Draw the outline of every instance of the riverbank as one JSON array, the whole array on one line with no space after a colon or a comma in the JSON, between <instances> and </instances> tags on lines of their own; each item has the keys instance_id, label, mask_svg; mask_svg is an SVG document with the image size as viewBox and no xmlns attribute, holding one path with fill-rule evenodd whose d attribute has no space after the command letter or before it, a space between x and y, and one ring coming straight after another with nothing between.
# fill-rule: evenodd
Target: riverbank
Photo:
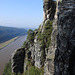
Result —
<instances>
[{"instance_id":1,"label":"riverbank","mask_svg":"<svg viewBox=\"0 0 75 75\"><path fill-rule=\"evenodd\" d=\"M18 36L16 37L14 37L14 38L2 43L0 43L0 50L5 47L7 46L14 41L20 37Z\"/></svg>"},{"instance_id":2,"label":"riverbank","mask_svg":"<svg viewBox=\"0 0 75 75\"><path fill-rule=\"evenodd\" d=\"M11 54L17 49L21 47L22 47L23 44L27 37L27 35L23 36L21 36L17 39L11 43L7 46L0 50L0 75L2 75L5 65L8 63L10 58L11 58Z\"/></svg>"}]
</instances>

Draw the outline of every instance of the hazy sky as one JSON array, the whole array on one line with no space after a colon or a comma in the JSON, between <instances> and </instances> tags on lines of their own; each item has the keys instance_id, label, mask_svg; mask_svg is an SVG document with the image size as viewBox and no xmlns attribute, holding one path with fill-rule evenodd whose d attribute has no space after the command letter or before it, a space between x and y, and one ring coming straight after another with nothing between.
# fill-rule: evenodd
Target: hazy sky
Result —
<instances>
[{"instance_id":1,"label":"hazy sky","mask_svg":"<svg viewBox=\"0 0 75 75\"><path fill-rule=\"evenodd\" d=\"M0 0L0 25L5 26L15 27L19 27L23 28L28 27L35 28L36 26L36 28L40 25L43 20L43 0Z\"/></svg>"}]
</instances>

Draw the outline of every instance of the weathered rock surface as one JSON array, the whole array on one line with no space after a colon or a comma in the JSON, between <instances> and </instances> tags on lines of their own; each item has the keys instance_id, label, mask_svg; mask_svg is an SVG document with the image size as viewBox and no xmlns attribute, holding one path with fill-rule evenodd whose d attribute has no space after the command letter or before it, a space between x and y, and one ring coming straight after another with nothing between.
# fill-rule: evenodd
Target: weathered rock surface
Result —
<instances>
[{"instance_id":1,"label":"weathered rock surface","mask_svg":"<svg viewBox=\"0 0 75 75\"><path fill-rule=\"evenodd\" d=\"M50 45L48 49L48 53L47 54L45 63L44 68L44 75L53 75L54 73L54 65L55 51L57 45L56 42L57 29L57 10L58 8L54 6L57 6L53 4L53 10L52 8L53 12L52 10L53 13L50 15L53 15L53 20L54 18L53 22L53 26L52 24L53 29L50 37L51 37L51 41ZM56 12L56 13L54 12L55 10ZM50 20L52 20L51 18ZM51 2L51 4L52 4L52 3ZM57 3L56 2L56 4L57 4ZM50 14L50 13L49 12L49 14Z\"/></svg>"},{"instance_id":2,"label":"weathered rock surface","mask_svg":"<svg viewBox=\"0 0 75 75\"><path fill-rule=\"evenodd\" d=\"M35 66L39 68L41 67L41 46L37 39L37 36L35 36L34 44L35 48Z\"/></svg>"},{"instance_id":3,"label":"weathered rock surface","mask_svg":"<svg viewBox=\"0 0 75 75\"><path fill-rule=\"evenodd\" d=\"M57 29L57 18L55 18L53 22L53 26L52 24L53 28L53 30L51 36L51 43L48 49L48 53L47 54L45 63L44 68L45 72L44 75L53 75L54 73L54 63L55 53L56 45L57 47L56 41ZM55 14L55 16L56 16L56 15Z\"/></svg>"},{"instance_id":4,"label":"weathered rock surface","mask_svg":"<svg viewBox=\"0 0 75 75\"><path fill-rule=\"evenodd\" d=\"M44 23L45 25L48 20L53 20L54 18L55 13L56 9L56 5L54 1L52 0L44 0L44 7L43 5L44 11L44 17L45 15L44 21L41 25L38 30L40 31L38 31L37 31L36 36L35 34L33 45L29 45L28 50L31 51L31 57L34 62L34 65L39 68L44 65L44 62L41 61L46 59L44 58L43 60L42 55L42 51L46 51L44 50L48 51L45 49L48 49L44 47L44 48L43 50L41 46L41 42L38 38L38 34L37 33L40 32L40 34L41 36L44 32L44 26L45 28ZM53 31L53 36L54 34L54 32L56 29ZM45 53L49 55L47 52ZM56 28L55 25L54 27ZM51 36L50 35L50 37L51 37ZM51 51L52 51L52 50L51 49ZM53 53L53 55L54 55L54 54Z\"/></svg>"},{"instance_id":5,"label":"weathered rock surface","mask_svg":"<svg viewBox=\"0 0 75 75\"><path fill-rule=\"evenodd\" d=\"M41 48L40 44L37 39L37 34L34 39L34 41L33 45L30 44L29 48L26 50L29 50L31 53L31 57L33 62L36 67L40 68L41 66ZM26 53L27 53L27 52L26 51Z\"/></svg>"},{"instance_id":6,"label":"weathered rock surface","mask_svg":"<svg viewBox=\"0 0 75 75\"><path fill-rule=\"evenodd\" d=\"M58 28L57 43L57 48L55 54L55 75L75 75L75 64L74 66L75 60L74 58L75 54L74 56L75 50L75 0L62 0L59 4L58 10L59 8L58 19Z\"/></svg>"},{"instance_id":7,"label":"weathered rock surface","mask_svg":"<svg viewBox=\"0 0 75 75\"><path fill-rule=\"evenodd\" d=\"M55 18L54 22L52 28L53 26L53 30L52 33L50 37L51 39L51 43L49 47L49 48L44 47L43 49L41 46L41 40L38 39L38 33L39 31L41 36L44 32L45 30L45 25L47 21L52 21L54 19L56 8L56 3L52 0L44 0L44 7L43 5L44 11L44 17L45 15L44 19L43 23L42 23L37 32L34 39L33 45L29 45L28 49L27 50L31 51L31 57L33 62L34 60L34 65L39 68L42 68L40 67L44 65L44 73L45 71L44 75L53 75L54 71L54 57L56 45L56 41L57 27L57 18ZM46 57L47 58L43 58L42 51L45 51ZM25 68L26 66L26 61L25 63ZM44 60L43 62L41 61Z\"/></svg>"},{"instance_id":8,"label":"weathered rock surface","mask_svg":"<svg viewBox=\"0 0 75 75\"><path fill-rule=\"evenodd\" d=\"M48 49L48 52L46 57L45 65L44 65L44 70L45 70L45 72L44 75L53 75L54 74L54 58L55 58L55 50L57 45L56 43L56 35L57 35L57 19L55 19L53 24L55 27L53 28L52 35L51 35L51 43ZM56 25L56 26L55 25Z\"/></svg>"},{"instance_id":9,"label":"weathered rock surface","mask_svg":"<svg viewBox=\"0 0 75 75\"><path fill-rule=\"evenodd\" d=\"M47 19L52 20L54 19L55 12L56 10L55 11L56 7L55 2L52 0L44 0L43 9L44 7L44 21L49 20Z\"/></svg>"},{"instance_id":10,"label":"weathered rock surface","mask_svg":"<svg viewBox=\"0 0 75 75\"><path fill-rule=\"evenodd\" d=\"M43 4L44 12L44 20L38 30L33 32L34 38L33 42L32 43L28 41L26 41L26 45L24 50L24 47L23 49L19 49L15 52L14 53L12 56L12 72L14 72L18 73L18 72L22 73L23 72L23 68L24 66L26 70L27 68L27 60L29 60L34 65L39 68L42 68L40 67L44 66L44 75L75 75L75 57L74 59L75 55L75 0L57 0L57 5L56 7L56 2L52 0L44 0L44 6ZM44 39L43 35L46 35L47 32L45 33L45 29L47 21L53 22L52 26L52 30L49 35L45 36L45 37ZM49 41L50 41L49 45L47 48L46 44L48 40L46 37L48 36L48 38L50 37ZM41 40L37 37L40 36L41 38L41 34L43 38ZM49 29L48 28L48 26L46 30L50 29L51 25L50 25ZM41 45L41 41L43 41L42 43ZM25 62L24 59L24 57L25 58ZM45 59L44 57L45 54ZM55 12L56 10L56 14ZM29 40L28 38L27 40ZM42 46L43 44L43 48ZM43 51L43 55L42 53ZM42 61L43 59L43 63ZM61 2L58 2L59 1ZM26 56L26 59L25 57Z\"/></svg>"}]
</instances>

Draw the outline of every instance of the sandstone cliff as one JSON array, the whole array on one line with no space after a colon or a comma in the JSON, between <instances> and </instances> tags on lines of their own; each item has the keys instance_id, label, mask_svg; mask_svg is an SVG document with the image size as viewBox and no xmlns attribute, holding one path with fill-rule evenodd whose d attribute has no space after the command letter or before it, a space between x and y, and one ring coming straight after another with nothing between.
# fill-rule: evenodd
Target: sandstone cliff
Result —
<instances>
[{"instance_id":1,"label":"sandstone cliff","mask_svg":"<svg viewBox=\"0 0 75 75\"><path fill-rule=\"evenodd\" d=\"M23 71L25 75L31 74L32 75L31 72L32 69L31 66L35 68L34 70L33 68L34 71L39 70L34 74L37 75L75 75L74 68L75 70L74 64L75 60L74 62L74 56L75 56L74 54L75 50L74 52L75 46L75 25L74 27L75 21L75 4L74 6L75 1L74 0L68 1L70 0L64 1L66 0L60 0L62 1L58 0L57 2L52 0L44 0L43 6L44 12L44 21L42 23L39 27L39 28L33 31L31 30L28 31L28 35L27 39L24 44L23 46L24 47L20 49L21 51L17 51L19 50L17 50L12 57L12 72L16 72L16 73L18 72L23 73ZM22 64L18 66L20 67L21 65L22 69L21 70L17 67L19 63L20 64ZM43 70L43 73L39 73L42 71ZM17 58L21 58L21 60L19 59ZM23 51L25 52L22 52L24 53L20 52ZM18 64L17 65L17 60L18 62ZM22 53L21 56L20 53ZM22 63L21 61L22 59ZM40 69L41 71L39 71Z\"/></svg>"},{"instance_id":2,"label":"sandstone cliff","mask_svg":"<svg viewBox=\"0 0 75 75\"><path fill-rule=\"evenodd\" d=\"M22 68L23 66L24 68L25 73L27 69L28 71L28 61L32 63L31 64L39 68L44 67L43 71L44 69L45 71L45 75L47 75L48 72L50 74L48 75L53 74L54 70L54 64L53 66L54 60L54 52L55 48L53 47L57 46L55 44L56 37L55 39L56 35L56 22L53 21L56 21L54 18L56 10L56 2L52 0L44 0L43 4L44 12L44 20L38 29L34 31L30 30L28 31L28 35L27 40L26 40L24 45L24 49L21 50L25 50L25 57L23 57L24 62L24 66L21 65ZM19 52L17 51L12 57L12 62L13 60L12 65L12 72L20 72L20 73L23 72L23 68L22 69L22 71L20 71L20 69L16 66L18 66L17 62L20 64L19 62L21 61L16 59L20 58L22 57L17 54L15 54ZM49 71L48 69L49 67ZM23 65L23 62L22 63ZM53 64L50 64L51 63ZM19 66L20 68L20 65ZM50 67L51 66L53 67Z\"/></svg>"},{"instance_id":3,"label":"sandstone cliff","mask_svg":"<svg viewBox=\"0 0 75 75\"><path fill-rule=\"evenodd\" d=\"M55 75L75 75L75 70L74 72L75 68L75 64L74 66L75 61L74 56L75 58L75 0L61 0L63 1L59 2L58 9L59 10L58 15L58 26L56 27L58 27L57 31L58 29L57 40L57 48L55 54Z\"/></svg>"}]
</instances>

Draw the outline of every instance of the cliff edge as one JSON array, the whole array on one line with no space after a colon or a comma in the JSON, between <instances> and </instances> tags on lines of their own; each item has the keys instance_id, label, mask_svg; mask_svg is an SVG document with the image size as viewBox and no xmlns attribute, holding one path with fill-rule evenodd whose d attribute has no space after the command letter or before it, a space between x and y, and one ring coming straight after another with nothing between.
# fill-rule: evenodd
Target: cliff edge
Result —
<instances>
[{"instance_id":1,"label":"cliff edge","mask_svg":"<svg viewBox=\"0 0 75 75\"><path fill-rule=\"evenodd\" d=\"M38 29L34 30L34 31L30 29L28 32L27 40L24 43L23 47L15 52L14 55L13 54L11 61L12 59L12 72L15 72L17 75L17 72L23 73L25 75L75 75L74 68L75 70L75 67L74 62L75 62L74 58L75 54L74 56L75 50L74 52L75 46L75 3L74 5L75 1L73 0L70 1L68 0L67 1L63 0L60 1L60 0L55 1L51 0L44 0L43 4L44 14L44 20L41 25L40 25ZM18 66L20 67L17 67Z\"/></svg>"}]
</instances>

